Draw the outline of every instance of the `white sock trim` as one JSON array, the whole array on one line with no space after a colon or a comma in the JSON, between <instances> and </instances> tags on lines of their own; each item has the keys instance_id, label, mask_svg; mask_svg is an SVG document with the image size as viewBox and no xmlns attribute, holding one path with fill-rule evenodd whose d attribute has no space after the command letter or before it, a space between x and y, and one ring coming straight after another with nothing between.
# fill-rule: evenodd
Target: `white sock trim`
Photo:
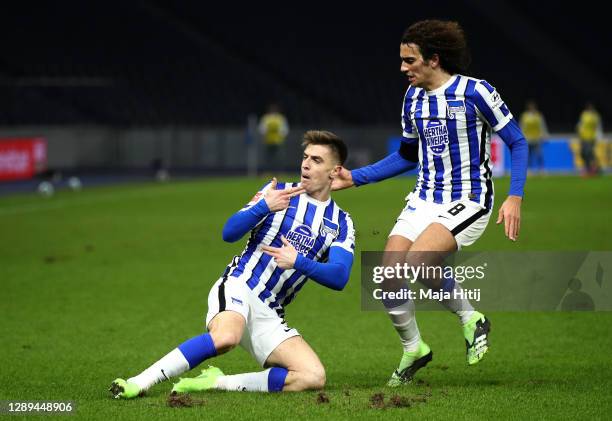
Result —
<instances>
[{"instance_id":1,"label":"white sock trim","mask_svg":"<svg viewBox=\"0 0 612 421\"><path fill-rule=\"evenodd\" d=\"M217 379L216 386L217 389L232 391L247 391L268 392L268 377L271 369L268 369L260 372L255 372L221 376Z\"/></svg>"},{"instance_id":2,"label":"white sock trim","mask_svg":"<svg viewBox=\"0 0 612 421\"><path fill-rule=\"evenodd\" d=\"M141 390L147 390L154 385L183 373L190 369L189 364L182 353L178 348L176 348L170 352L141 373L138 375L127 380L129 382L138 385Z\"/></svg>"}]
</instances>

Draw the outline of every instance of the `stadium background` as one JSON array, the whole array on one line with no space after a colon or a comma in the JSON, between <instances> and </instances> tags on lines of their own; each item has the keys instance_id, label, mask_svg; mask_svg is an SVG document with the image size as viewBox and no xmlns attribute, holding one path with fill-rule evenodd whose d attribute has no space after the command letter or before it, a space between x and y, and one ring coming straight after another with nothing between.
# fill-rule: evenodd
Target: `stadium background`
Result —
<instances>
[{"instance_id":1,"label":"stadium background","mask_svg":"<svg viewBox=\"0 0 612 421\"><path fill-rule=\"evenodd\" d=\"M516 116L529 98L536 99L555 138L570 140L583 103L593 101L610 131L610 66L608 20L595 3L585 2L567 9L544 2L469 2L413 3L403 11L396 5L342 7L328 4L223 6L192 2L28 2L7 4L0 32L0 138L43 137L47 143L48 168L63 176L51 179L60 190L50 198L35 194L40 179L0 183L0 270L3 359L0 399L74 400L82 417L175 417L164 401L170 385L158 386L147 398L133 402L112 402L104 391L111 379L136 372L177 344L201 330L206 293L232 254L239 252L243 244L223 244L219 235L224 222L266 179L244 176L248 170L246 148L258 142L249 130L249 116L260 116L271 101L280 102L291 126L284 177L295 175L301 133L312 128L332 129L347 140L351 155L348 167L370 162L385 155L389 139L400 134L400 106L407 82L399 72L398 43L407 24L425 17L458 19L466 29L473 57L470 74L492 81ZM200 396L205 402L181 414L196 418L205 413L227 419L291 412L301 417L392 417L413 415L440 418L542 417L605 418L610 412L609 313L494 313L494 347L488 360L474 371L463 366L463 343L450 315L430 312L418 318L436 353L436 360L411 388L396 392L381 387L398 357L398 342L385 314L360 312L359 261L346 290L338 295L310 284L288 310L288 318L314 346L328 369L328 406L316 393L276 396L214 393ZM568 171L561 176L528 178L521 241L512 245L492 223L475 250L612 250L609 220L612 192L608 176L585 180ZM380 250L413 178L337 193L337 201L352 214L358 229L358 250ZM257 368L239 349L215 363L231 373ZM380 409L372 398L377 393L403 398L411 407ZM152 183L152 166L157 158L171 171L170 183ZM78 193L64 188L69 176L79 175L84 189ZM496 181L497 205L509 185L507 176ZM259 168L268 176L262 154Z\"/></svg>"},{"instance_id":2,"label":"stadium background","mask_svg":"<svg viewBox=\"0 0 612 421\"><path fill-rule=\"evenodd\" d=\"M398 42L408 22L432 16L460 19L466 29L474 60L469 73L492 82L517 117L528 99L535 99L546 118L551 134L566 139L571 137L580 112L586 101L593 101L605 119L611 112L612 89L606 80L612 59L606 54L609 37L604 18L591 7L566 9L527 2L494 2L484 7L477 1L436 3L435 12L424 6L409 7L405 14L383 8L302 7L294 13L278 5L245 5L235 12L228 7L203 5L199 2L67 2L60 3L11 3L0 31L3 55L0 59L0 122L3 137L41 136L47 139L49 168L71 171L124 172L148 169L156 158L176 172L238 174L247 167L246 155L234 152L245 147L248 116L260 116L271 101L280 103L292 128L286 146L295 154L304 129L323 128L334 130L349 140L352 152L349 165L358 165L377 159L387 152L387 138L399 135L400 111L407 80L399 71Z\"/></svg>"}]
</instances>

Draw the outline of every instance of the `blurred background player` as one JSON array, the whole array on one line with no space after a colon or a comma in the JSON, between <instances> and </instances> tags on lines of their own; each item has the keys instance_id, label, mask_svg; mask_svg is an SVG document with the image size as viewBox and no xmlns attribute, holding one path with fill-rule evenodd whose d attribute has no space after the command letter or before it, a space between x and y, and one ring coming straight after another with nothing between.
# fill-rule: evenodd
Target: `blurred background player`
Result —
<instances>
[{"instance_id":1,"label":"blurred background player","mask_svg":"<svg viewBox=\"0 0 612 421\"><path fill-rule=\"evenodd\" d=\"M544 140L548 135L548 132L544 116L538 109L535 101L531 100L527 102L525 111L521 114L520 121L520 127L528 143L529 153L529 169L533 171L542 172L544 167L544 160L542 150L542 144Z\"/></svg>"},{"instance_id":2,"label":"blurred background player","mask_svg":"<svg viewBox=\"0 0 612 421\"><path fill-rule=\"evenodd\" d=\"M493 188L490 155L491 134L494 130L510 148L512 161L510 193L499 210L497 223L505 222L505 234L512 241L517 240L520 224L520 211L526 175L528 147L520 128L495 88L485 81L462 75L469 65L469 54L463 30L457 22L433 20L416 22L405 31L400 44L401 70L408 78L410 85L405 95L402 114L403 139L398 151L373 164L351 171L343 169L332 185L335 190L377 182L405 172L418 164L420 168L416 186L407 197L407 203L390 234L385 249L385 265L394 265L398 260L405 261L407 251L409 263L433 265L439 264L440 253L451 253L476 241L486 229L493 205ZM397 386L410 381L415 372L432 360L431 348L421 339L414 313L414 302L410 301L387 309L404 349L404 354L387 385ZM473 308L467 299L450 299L442 303L459 317L465 339L468 365L477 364L488 350L489 320ZM449 278L440 286L447 292L462 290L460 285ZM419 262L410 259L421 251Z\"/></svg>"},{"instance_id":3,"label":"blurred background player","mask_svg":"<svg viewBox=\"0 0 612 421\"><path fill-rule=\"evenodd\" d=\"M597 141L602 138L603 134L601 119L599 114L592 103L587 103L584 109L581 113L576 128L580 143L581 157L584 163L584 175L589 176L596 175L599 170L599 166L595 156L595 146Z\"/></svg>"},{"instance_id":4,"label":"blurred background player","mask_svg":"<svg viewBox=\"0 0 612 421\"><path fill-rule=\"evenodd\" d=\"M205 360L229 351L239 344L248 351L266 371L225 376L216 366L205 369L199 377L182 379L173 386L173 392L181 393L213 389L276 392L323 388L326 380L324 368L316 354L295 328L290 328L284 320L284 310L309 278L331 289L342 290L348 281L353 261L354 245L354 228L350 217L330 198L331 184L348 156L344 141L330 132L310 131L304 135L301 183L279 183L274 179L258 192L244 208L228 219L223 231L223 240L234 243L250 231L250 237L241 256L234 257L222 276L212 287L208 297L207 333L189 339L134 378L114 380L110 390L115 398L135 398L155 384L192 369Z\"/></svg>"},{"instance_id":5,"label":"blurred background player","mask_svg":"<svg viewBox=\"0 0 612 421\"><path fill-rule=\"evenodd\" d=\"M287 119L282 113L278 104L272 103L268 108L267 112L261 117L258 128L265 147L265 167L270 170L277 170L283 168L285 155L284 150L284 145L286 138L289 133L289 125Z\"/></svg>"}]
</instances>

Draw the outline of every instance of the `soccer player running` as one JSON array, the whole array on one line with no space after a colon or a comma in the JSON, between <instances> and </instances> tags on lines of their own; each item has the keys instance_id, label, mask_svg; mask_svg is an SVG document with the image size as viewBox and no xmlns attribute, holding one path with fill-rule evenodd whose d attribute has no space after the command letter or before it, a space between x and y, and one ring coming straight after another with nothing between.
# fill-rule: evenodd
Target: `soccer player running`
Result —
<instances>
[{"instance_id":1,"label":"soccer player running","mask_svg":"<svg viewBox=\"0 0 612 421\"><path fill-rule=\"evenodd\" d=\"M309 278L328 288L341 291L348 281L353 261L355 235L352 220L330 197L332 180L337 176L347 156L347 149L343 141L331 132L309 131L304 134L300 183L281 183L274 179L261 189L244 208L229 218L223 230L223 240L234 243L250 231L250 236L242 254L233 258L220 279L215 282L208 295L207 332L186 341L141 373L126 380L118 378L112 384L110 390L115 398L135 398L156 384L190 370L206 360L229 351L240 343L266 370L260 372L226 375L217 367L205 368L198 377L180 379L171 391L180 393L214 389L269 392L323 389L326 379L324 367L314 351L295 329L288 326L284 319L284 309L293 299Z\"/></svg>"},{"instance_id":2,"label":"soccer player running","mask_svg":"<svg viewBox=\"0 0 612 421\"><path fill-rule=\"evenodd\" d=\"M406 198L407 202L389 236L385 249L385 264L392 265L399 262L439 264L430 260L432 256L451 253L476 241L482 234L488 222L493 205L493 184L491 178L490 143L492 131L496 132L510 148L512 163L510 193L499 210L497 224L504 222L505 234L512 242L518 238L520 224L520 211L526 174L528 147L520 128L495 88L485 81L463 75L469 63L469 54L463 30L457 22L434 20L416 22L406 30L400 44L401 70L408 78L410 85L405 95L402 112L403 138L399 150L373 164L351 171L343 168L331 187L335 190L373 183L402 173L419 165L419 174L415 188ZM432 353L428 345L421 339L415 318L413 301L407 301L400 305L385 305L404 348L403 356L387 385L396 386L409 382L415 373L432 359ZM480 361L488 349L489 320L464 299L450 299L442 303L460 318L467 349L467 363L472 366ZM449 293L462 287L451 279L442 282L441 287ZM422 256L423 262L415 261L414 256Z\"/></svg>"}]
</instances>

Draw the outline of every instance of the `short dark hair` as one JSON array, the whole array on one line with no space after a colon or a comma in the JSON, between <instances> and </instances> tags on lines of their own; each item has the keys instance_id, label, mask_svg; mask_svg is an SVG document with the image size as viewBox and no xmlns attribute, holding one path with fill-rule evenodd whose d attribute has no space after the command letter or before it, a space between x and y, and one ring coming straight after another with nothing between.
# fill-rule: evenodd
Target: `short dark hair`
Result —
<instances>
[{"instance_id":1,"label":"short dark hair","mask_svg":"<svg viewBox=\"0 0 612 421\"><path fill-rule=\"evenodd\" d=\"M310 145L321 145L328 146L332 151L340 165L344 165L348 155L348 150L346 145L343 140L333 133L328 131L310 130L305 133L303 137L302 147L305 148Z\"/></svg>"},{"instance_id":2,"label":"short dark hair","mask_svg":"<svg viewBox=\"0 0 612 421\"><path fill-rule=\"evenodd\" d=\"M418 45L421 54L425 60L431 59L435 53L439 56L440 64L441 68L452 74L467 72L471 59L464 31L458 22L453 21L431 20L425 20L414 23L403 33L401 44L408 44L412 43Z\"/></svg>"}]
</instances>

